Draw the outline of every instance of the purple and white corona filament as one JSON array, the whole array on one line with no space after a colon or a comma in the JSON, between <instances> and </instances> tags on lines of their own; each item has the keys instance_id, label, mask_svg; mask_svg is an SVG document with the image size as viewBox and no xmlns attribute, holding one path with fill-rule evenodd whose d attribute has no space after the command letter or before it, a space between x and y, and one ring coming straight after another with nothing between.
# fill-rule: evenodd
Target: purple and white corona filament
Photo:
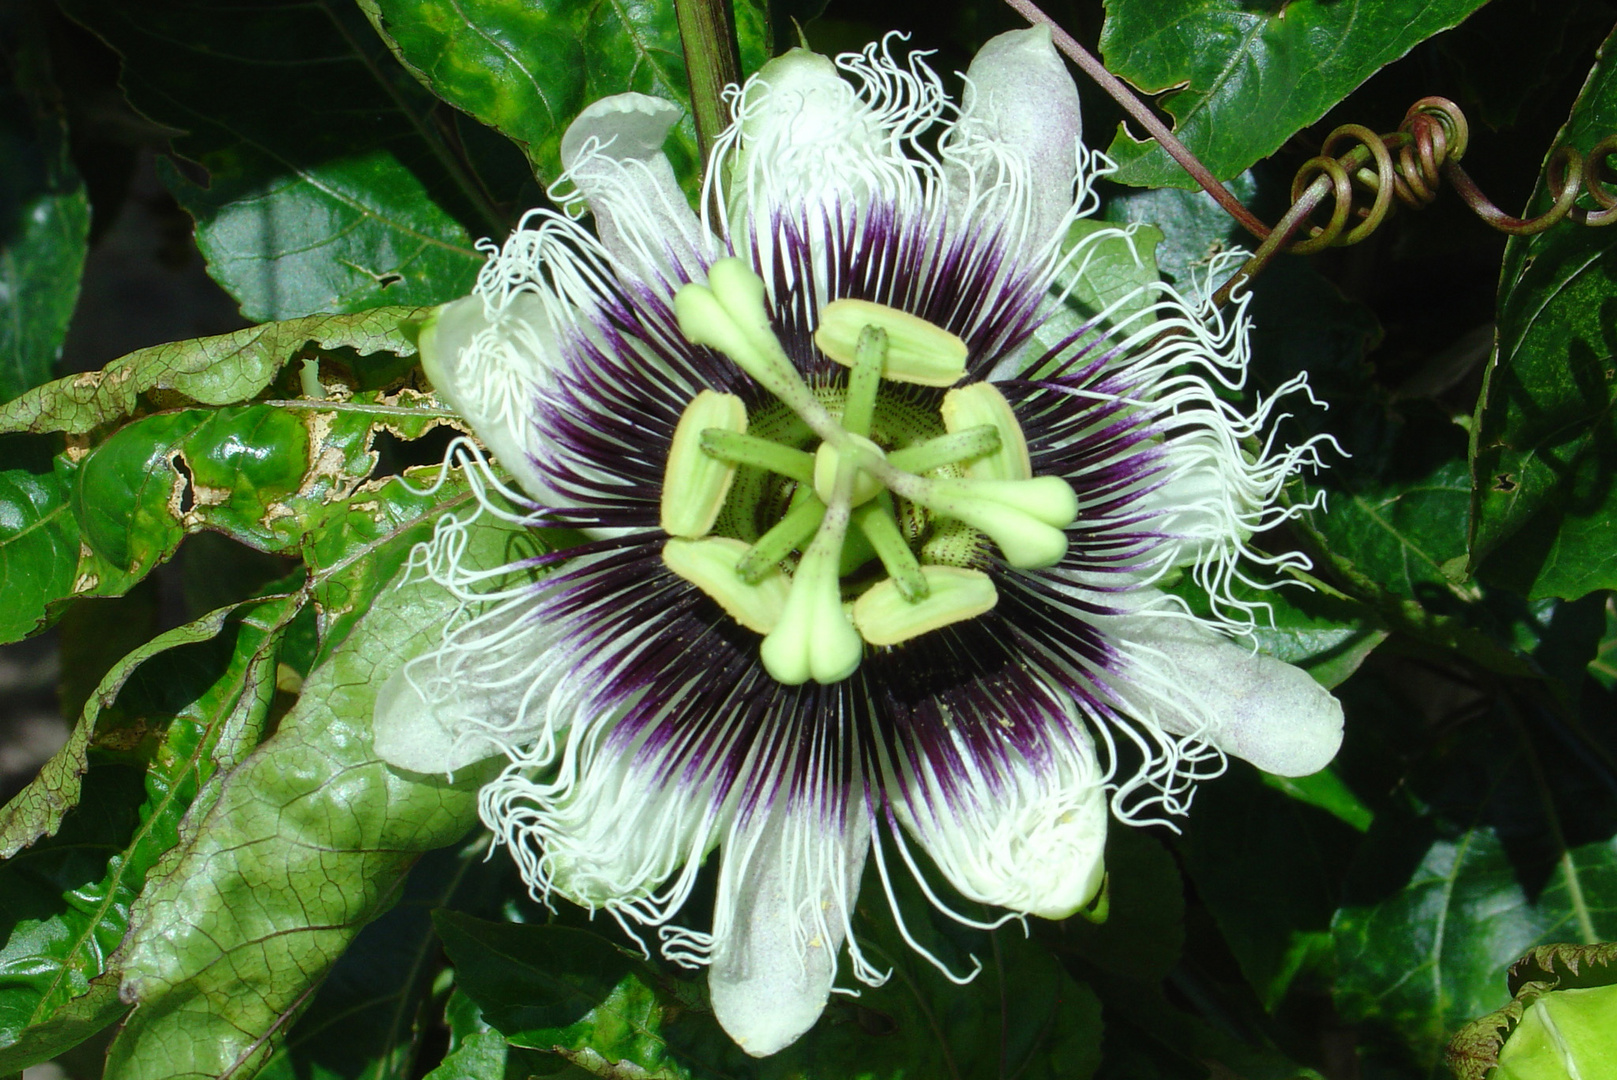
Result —
<instances>
[{"instance_id":1,"label":"purple and white corona filament","mask_svg":"<svg viewBox=\"0 0 1617 1080\"><path fill-rule=\"evenodd\" d=\"M958 109L922 61L899 63L877 45L835 61L798 49L766 66L733 100L736 121L716 146L699 215L684 200L660 146L678 110L633 93L596 102L569 129L561 147L575 207L593 212L594 234L562 215L537 212L490 258L473 296L443 308L422 335L422 356L431 379L515 480L522 523L583 529L588 541L551 559L546 577L497 590L459 561L467 522L446 519L419 564L465 602L439 647L390 680L377 701L377 751L396 766L440 773L498 753L509 763L482 792L482 815L539 897L558 895L655 933L666 956L708 966L713 1008L748 1052L768 1055L797 1039L820 1015L841 966L865 984L884 978L862 955L848 919L868 859L889 894L893 873L917 873L916 844L961 895L1018 915L1069 916L1100 889L1108 808L1123 821L1163 820L1186 810L1192 785L1236 754L1271 772L1300 776L1325 766L1341 741L1341 707L1307 676L1240 641L1262 607L1236 599L1251 565L1291 561L1254 553L1248 539L1288 516L1275 499L1289 475L1318 463L1314 446L1275 447L1267 404L1244 416L1218 394L1245 381L1247 327L1157 284L1067 334L1047 323L1110 229L1067 240L1092 201L1075 88L1043 29L996 37L976 56ZM710 931L675 923L704 860L718 848L719 874ZM1213 618L1199 618L1164 587L1189 572L1213 599Z\"/></svg>"}]
</instances>

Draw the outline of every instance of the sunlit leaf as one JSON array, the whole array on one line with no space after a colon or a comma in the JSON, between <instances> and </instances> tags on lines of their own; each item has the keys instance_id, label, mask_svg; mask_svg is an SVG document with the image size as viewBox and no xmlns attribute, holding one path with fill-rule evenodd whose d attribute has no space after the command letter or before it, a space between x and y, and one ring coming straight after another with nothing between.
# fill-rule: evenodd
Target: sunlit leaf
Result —
<instances>
[{"instance_id":1,"label":"sunlit leaf","mask_svg":"<svg viewBox=\"0 0 1617 1080\"><path fill-rule=\"evenodd\" d=\"M115 667L92 698L71 742L33 785L5 808L7 859L0 867L0 908L16 918L0 951L0 1047L0 1068L10 1070L50 1058L123 1012L108 963L129 927L130 908L150 872L179 839L182 822L206 785L240 761L257 742L270 710L281 640L298 607L296 596L248 602L160 636ZM130 764L100 764L85 778L82 804L79 789L91 736ZM61 824L54 840L35 842ZM109 796L121 810L110 812ZM35 845L15 854L25 841Z\"/></svg>"},{"instance_id":2,"label":"sunlit leaf","mask_svg":"<svg viewBox=\"0 0 1617 1080\"><path fill-rule=\"evenodd\" d=\"M516 141L525 150L536 173L549 183L561 173L559 146L564 130L584 107L603 96L630 91L652 94L689 107L688 84L673 4L605 6L580 0L546 0L536 3L513 0L367 0L361 5L410 70L433 92ZM744 74L756 70L767 58L767 9L752 0L741 0L733 6ZM693 193L699 181L700 164L693 121L687 116L671 135L666 149L677 174Z\"/></svg>"},{"instance_id":3,"label":"sunlit leaf","mask_svg":"<svg viewBox=\"0 0 1617 1080\"><path fill-rule=\"evenodd\" d=\"M178 131L174 149L206 170L206 184L166 162L159 169L185 208L198 220L197 240L212 276L238 300L247 319L265 321L336 311L357 311L383 303L414 305L444 302L468 291L481 261L469 233L503 233L507 224L431 116L436 104L398 67L352 5L335 0L289 5L261 0L219 8L167 0L134 8L108 0L71 0L65 10L118 50L124 61L122 84L134 106L151 119Z\"/></svg>"},{"instance_id":4,"label":"sunlit leaf","mask_svg":"<svg viewBox=\"0 0 1617 1080\"><path fill-rule=\"evenodd\" d=\"M160 394L165 404L189 403L223 405L246 401L261 393L293 358L308 345L326 349L350 348L362 355L384 352L407 357L415 354L414 327L426 313L423 309L380 307L353 315L320 315L257 326L218 336L171 343L138 350L97 371L71 376L40 387L0 408L0 433L18 431L83 433L133 413L142 394Z\"/></svg>"},{"instance_id":5,"label":"sunlit leaf","mask_svg":"<svg viewBox=\"0 0 1617 1080\"><path fill-rule=\"evenodd\" d=\"M1168 92L1161 104L1173 116L1175 133L1219 178L1230 178L1277 150L1288 137L1317 120L1368 77L1427 38L1460 22L1486 0L1298 0L1274 5L1242 3L1238 0L1109 0L1100 47L1108 69L1149 94ZM1193 186L1195 182L1152 141L1137 142L1121 127L1108 152L1120 164L1114 180L1137 186Z\"/></svg>"},{"instance_id":6,"label":"sunlit leaf","mask_svg":"<svg viewBox=\"0 0 1617 1080\"><path fill-rule=\"evenodd\" d=\"M270 738L234 772L205 818L131 910L132 931L121 953L123 993L137 1005L109 1052L108 1078L215 1076L228 1069L256 1070L275 1050L290 1020L308 1006L312 992L361 929L393 904L404 875L424 851L455 842L474 824L480 770L468 769L454 781L401 773L383 764L370 749L370 725L376 691L392 671L431 642L455 605L452 597L428 580L386 590L376 580L362 602L365 612L305 680L299 701ZM398 525L376 541L349 550L355 560L391 547L395 566L454 495L446 490L427 517ZM469 559L504 559L506 530L478 529ZM338 567L315 576L344 576Z\"/></svg>"},{"instance_id":7,"label":"sunlit leaf","mask_svg":"<svg viewBox=\"0 0 1617 1080\"><path fill-rule=\"evenodd\" d=\"M340 959L284 1042L257 1075L264 1080L299 1080L310 1077L379 1080L419 1077L422 1055L431 1051L429 1013L433 1008L441 949L428 912L446 904L493 914L521 890L509 860L487 860L486 842L478 841L459 851L449 848L427 853L409 873L397 906L364 928ZM503 1069L507 1046L502 1036L479 1040L476 1035L490 1030L470 1006L471 1017L462 1016L469 1004L462 998L450 1005L457 1009L449 1058L470 1039L472 1046L457 1059L468 1070L487 1063ZM465 1072L451 1080L468 1080Z\"/></svg>"}]
</instances>

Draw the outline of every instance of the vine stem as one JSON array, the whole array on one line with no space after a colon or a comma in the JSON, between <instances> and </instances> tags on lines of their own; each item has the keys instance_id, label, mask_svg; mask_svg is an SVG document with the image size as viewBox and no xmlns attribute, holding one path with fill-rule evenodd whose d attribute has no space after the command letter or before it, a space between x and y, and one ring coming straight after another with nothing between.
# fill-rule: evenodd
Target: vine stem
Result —
<instances>
[{"instance_id":1,"label":"vine stem","mask_svg":"<svg viewBox=\"0 0 1617 1080\"><path fill-rule=\"evenodd\" d=\"M1110 72L1066 31L1029 0L1004 0L1007 4L1030 22L1048 26L1057 47L1128 112L1163 148L1205 190L1244 228L1259 240L1267 239L1271 230L1245 207L1172 133L1124 83Z\"/></svg>"},{"instance_id":2,"label":"vine stem","mask_svg":"<svg viewBox=\"0 0 1617 1080\"><path fill-rule=\"evenodd\" d=\"M691 103L701 155L705 166L715 140L728 125L729 117L723 102L723 91L728 84L740 84L740 64L730 0L675 0L674 5L691 95Z\"/></svg>"}]
</instances>

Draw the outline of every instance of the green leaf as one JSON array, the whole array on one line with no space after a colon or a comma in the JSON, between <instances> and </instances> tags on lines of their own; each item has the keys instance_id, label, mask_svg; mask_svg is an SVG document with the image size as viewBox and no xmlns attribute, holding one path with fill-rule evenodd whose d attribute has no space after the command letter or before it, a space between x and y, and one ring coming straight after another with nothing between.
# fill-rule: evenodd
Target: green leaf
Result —
<instances>
[{"instance_id":1,"label":"green leaf","mask_svg":"<svg viewBox=\"0 0 1617 1080\"><path fill-rule=\"evenodd\" d=\"M1568 222L1534 236L1509 241L1501 274L1496 351L1488 367L1476 416L1472 456L1475 492L1469 568L1475 570L1488 558L1489 573L1532 597L1576 598L1597 589L1617 587L1617 569L1609 556L1617 539L1617 486L1611 482L1611 445L1616 435L1617 366L1613 365L1612 297L1617 291L1617 234ZM1617 67L1609 38L1556 144L1586 151L1617 128ZM1541 181L1529 212L1541 212L1549 203Z\"/></svg>"},{"instance_id":2,"label":"green leaf","mask_svg":"<svg viewBox=\"0 0 1617 1080\"><path fill-rule=\"evenodd\" d=\"M1566 852L1541 890L1529 898L1497 832L1489 827L1433 840L1407 884L1379 903L1340 910L1333 927L1341 967L1336 986L1338 1006L1351 1023L1371 1016L1397 1030L1423 1065L1429 1067L1438 1057L1451 1032L1470 1018L1495 1010L1510 997L1503 974L1513 961L1533 945L1583 936L1591 930L1596 938L1617 938L1617 841L1588 844Z\"/></svg>"},{"instance_id":3,"label":"green leaf","mask_svg":"<svg viewBox=\"0 0 1617 1080\"><path fill-rule=\"evenodd\" d=\"M1276 151L1289 137L1320 118L1372 74L1430 36L1458 24L1486 0L1298 0L1278 5L1253 5L1234 0L1108 0L1100 45L1107 68L1149 95L1168 92L1160 104L1173 116L1175 133L1220 179L1228 179ZM1141 187L1192 187L1195 182L1152 141L1136 142L1122 126L1107 153L1119 163L1114 181Z\"/></svg>"},{"instance_id":4,"label":"green leaf","mask_svg":"<svg viewBox=\"0 0 1617 1080\"><path fill-rule=\"evenodd\" d=\"M548 183L560 176L560 136L583 108L606 95L634 91L665 98L689 109L688 85L673 4L603 5L585 0L476 0L467 4L448 0L364 0L361 5L393 50L417 78L435 94L511 138L524 149L537 175ZM744 73L756 70L769 57L766 5L740 0L733 8ZM671 133L666 148L676 173L690 193L700 188L700 165L693 122L688 115Z\"/></svg>"},{"instance_id":5,"label":"green leaf","mask_svg":"<svg viewBox=\"0 0 1617 1080\"><path fill-rule=\"evenodd\" d=\"M0 606L0 642L16 641L34 632L45 621L48 603L71 594L77 581L80 556L80 528L71 508L76 465L62 456L52 460L48 451L40 454L41 442L18 447L19 440L7 439L0 442L16 467L0 470L0 594L7 598Z\"/></svg>"},{"instance_id":6,"label":"green leaf","mask_svg":"<svg viewBox=\"0 0 1617 1080\"><path fill-rule=\"evenodd\" d=\"M476 174L431 116L436 103L399 68L352 5L335 0L290 5L258 0L223 8L166 0L133 8L111 0L72 0L63 7L123 55L122 84L133 106L151 119L177 131L175 151L207 170L206 184L191 181L173 163L160 163L162 177L197 222L197 240L212 276L239 301L247 319L264 322L332 311L354 312L384 303L414 305L443 303L468 291L482 262L467 231L503 233L509 216L495 207Z\"/></svg>"},{"instance_id":7,"label":"green leaf","mask_svg":"<svg viewBox=\"0 0 1617 1080\"><path fill-rule=\"evenodd\" d=\"M456 603L441 587L418 580L356 598L365 611L311 671L296 705L275 734L231 774L209 811L132 908L130 934L120 954L124 996L137 1004L108 1053L108 1080L254 1074L272 1054L327 972L363 926L393 905L405 874L423 852L457 841L475 822L480 770L472 768L453 782L394 771L373 755L369 731L376 692L393 670L433 641ZM385 539L349 548L348 559L397 566L448 501L442 492L428 514L381 534ZM474 528L468 566L503 563L508 529ZM347 571L340 566L318 571L310 581L320 598L320 583L342 579ZM330 616L323 612L322 635L331 637Z\"/></svg>"},{"instance_id":8,"label":"green leaf","mask_svg":"<svg viewBox=\"0 0 1617 1080\"><path fill-rule=\"evenodd\" d=\"M1328 468L1287 492L1296 503L1325 494L1325 505L1305 512L1301 520L1318 538L1332 566L1315 569L1323 576L1336 575L1354 585L1354 593L1372 602L1439 599L1439 607L1476 598L1476 589L1465 584L1463 523L1469 502L1470 485L1464 461L1465 431L1423 402L1395 402L1375 381L1366 356L1379 341L1380 327L1368 309L1348 299L1303 260L1288 256L1253 284L1253 383L1268 394L1299 373L1307 373L1310 387L1329 409L1312 408L1299 396L1288 400L1293 418L1281 429L1291 444L1320 433L1335 441L1320 448Z\"/></svg>"},{"instance_id":9,"label":"green leaf","mask_svg":"<svg viewBox=\"0 0 1617 1080\"><path fill-rule=\"evenodd\" d=\"M1605 628L1598 645L1596 657L1588 663L1588 673L1608 691L1617 688L1617 595L1608 594L1604 602Z\"/></svg>"},{"instance_id":10,"label":"green leaf","mask_svg":"<svg viewBox=\"0 0 1617 1080\"><path fill-rule=\"evenodd\" d=\"M68 598L120 595L173 554L185 534L213 529L260 551L296 554L307 539L313 541L377 467L376 441L383 432L411 441L438 424L459 425L459 419L416 390L352 392L379 365L343 359L340 353L308 356L343 396L327 400L274 401L237 408L157 413L127 424L88 453L78 449L46 461L38 444L23 444L17 468L0 472L0 576L10 602L0 616L0 641L23 637L54 616ZM183 353L196 378L165 378L161 359L113 367L101 383L161 380L200 396L228 397L261 390L290 350L299 349L311 330L330 345L412 351L400 313L383 310L358 317L337 316L263 328L265 340L238 351L224 350L214 368L203 363L210 350L186 351L198 342L160 348ZM35 403L48 399L54 385L41 388ZM308 323L336 323L331 333ZM116 373L138 370L144 374L122 378ZM243 369L252 369L252 378L243 384ZM133 405L133 396L109 412Z\"/></svg>"},{"instance_id":11,"label":"green leaf","mask_svg":"<svg viewBox=\"0 0 1617 1080\"><path fill-rule=\"evenodd\" d=\"M515 1045L619 1065L627 1062L656 1080L685 1080L690 1074L672 1058L661 1032L671 1005L656 989L658 978L647 965L592 932L567 927L514 925L489 922L451 911L439 911L433 916L441 939L456 968L458 986L478 1004L485 1019Z\"/></svg>"},{"instance_id":12,"label":"green leaf","mask_svg":"<svg viewBox=\"0 0 1617 1080\"><path fill-rule=\"evenodd\" d=\"M46 1060L105 1025L123 1011L108 961L129 927L130 908L150 872L179 839L182 820L208 784L240 761L257 742L270 710L280 643L298 607L296 597L280 596L239 605L160 636L115 667L92 698L69 746L48 765L43 775L60 783L41 813L29 790L8 805L8 859L0 868L0 909L19 915L0 951L0 1063L5 1072ZM15 855L17 836L10 828L32 808L35 830L61 820L65 786L78 804L79 775L92 732L99 744L142 767L106 763L90 771L83 799L55 837ZM128 813L108 814L107 797L127 786Z\"/></svg>"},{"instance_id":13,"label":"green leaf","mask_svg":"<svg viewBox=\"0 0 1617 1080\"><path fill-rule=\"evenodd\" d=\"M0 401L5 401L51 377L75 305L87 249L90 204L67 152L65 123L38 99L50 93L43 40L32 13L18 6L0 17L8 38L19 30L17 46L6 44L6 75L16 74L17 86L0 86Z\"/></svg>"},{"instance_id":14,"label":"green leaf","mask_svg":"<svg viewBox=\"0 0 1617 1080\"><path fill-rule=\"evenodd\" d=\"M0 811L0 859L8 859L41 837L54 834L66 813L78 804L83 776L88 767L88 751L103 709L110 707L138 668L154 657L169 650L215 638L230 618L241 616L230 609L220 609L196 621L164 633L129 654L109 671L92 695L66 745L46 763L34 780Z\"/></svg>"},{"instance_id":15,"label":"green leaf","mask_svg":"<svg viewBox=\"0 0 1617 1080\"><path fill-rule=\"evenodd\" d=\"M1253 605L1256 624L1251 639L1262 652L1308 671L1321 685L1332 688L1346 680L1389 635L1377 613L1365 604L1348 597L1320 581L1300 573L1292 577L1259 577L1257 585L1234 581L1228 591L1237 602ZM1206 594L1192 578L1184 577L1169 590L1183 598L1195 614L1211 618L1212 607Z\"/></svg>"},{"instance_id":16,"label":"green leaf","mask_svg":"<svg viewBox=\"0 0 1617 1080\"><path fill-rule=\"evenodd\" d=\"M1189 191L1166 188L1125 190L1109 199L1104 208L1105 220L1121 226L1138 223L1154 226L1163 235L1153 254L1163 276L1186 292L1196 284L1196 274L1205 272L1209 260L1251 241L1226 210L1200 188ZM1242 173L1226 185L1243 204L1253 203L1257 193L1257 183L1251 172Z\"/></svg>"},{"instance_id":17,"label":"green leaf","mask_svg":"<svg viewBox=\"0 0 1617 1080\"><path fill-rule=\"evenodd\" d=\"M1265 773L1261 777L1265 784L1295 800L1325 811L1360 833L1367 832L1374 819L1374 814L1341 778L1333 768L1329 767L1312 775L1301 777L1286 777Z\"/></svg>"},{"instance_id":18,"label":"green leaf","mask_svg":"<svg viewBox=\"0 0 1617 1080\"><path fill-rule=\"evenodd\" d=\"M423 1012L429 1009L442 951L429 912L449 903L494 913L521 888L509 859L487 860L487 841L480 840L461 849L446 848L430 852L410 871L397 906L364 928L340 959L282 1045L258 1074L261 1080L305 1080L309 1078L408 1079L419 1074L419 1060L428 1031ZM495 1062L503 1070L506 1042L496 1034L494 1048L475 1040L476 1033L490 1030L471 1006L472 1018L459 1018L475 1026L450 1031L456 1045L472 1036L477 1051L466 1055L468 1062Z\"/></svg>"},{"instance_id":19,"label":"green leaf","mask_svg":"<svg viewBox=\"0 0 1617 1080\"><path fill-rule=\"evenodd\" d=\"M0 408L0 432L63 432L79 435L133 414L142 395L160 395L164 404L224 405L248 401L264 391L287 364L309 345L328 350L347 348L363 355L385 352L402 357L415 355L415 328L428 312L421 308L381 307L350 315L318 315L248 328L224 335L165 344L135 351L99 371L70 376L41 387Z\"/></svg>"},{"instance_id":20,"label":"green leaf","mask_svg":"<svg viewBox=\"0 0 1617 1080\"><path fill-rule=\"evenodd\" d=\"M1465 599L1475 599L1474 592L1464 587L1464 523L1470 501L1470 481L1465 460L1456 458L1436 466L1430 474L1417 478L1354 484L1345 491L1332 491L1325 506L1304 515L1310 526L1329 539L1332 556L1341 567L1369 579L1400 597L1422 598L1435 592L1456 594Z\"/></svg>"},{"instance_id":21,"label":"green leaf","mask_svg":"<svg viewBox=\"0 0 1617 1080\"><path fill-rule=\"evenodd\" d=\"M1087 218L1073 222L1063 243L1063 252L1069 255L1082 245L1082 251L1053 282L1050 292L1062 295L1063 300L1032 333L1032 348L1046 351L1060 346L1077 332L1106 314L1104 324L1077 341L1092 341L1111 328L1122 327L1125 335L1140 329L1136 324L1123 325L1150 306L1158 297L1143 290L1159 280L1154 251L1164 234L1153 225L1131 223L1122 227L1106 221Z\"/></svg>"},{"instance_id":22,"label":"green leaf","mask_svg":"<svg viewBox=\"0 0 1617 1080\"><path fill-rule=\"evenodd\" d=\"M40 1005L65 973L59 959L85 931L103 928L75 920L67 902L79 888L101 884L138 826L143 793L141 770L121 765L100 770L84 801L56 837L0 865L0 930L5 936L0 952L0 1066L8 1075L56 1055L114 1021L122 1011L114 978L89 981L97 972L89 972L75 989L80 997L41 1011ZM102 936L91 932L85 944L103 945ZM105 947L116 947L115 936Z\"/></svg>"},{"instance_id":23,"label":"green leaf","mask_svg":"<svg viewBox=\"0 0 1617 1080\"><path fill-rule=\"evenodd\" d=\"M1186 870L1262 1004L1272 1012L1298 977L1331 956L1330 928L1348 861L1358 842L1358 833L1327 813L1276 791L1252 768L1233 762L1229 773L1199 790L1186 829L1183 849Z\"/></svg>"},{"instance_id":24,"label":"green leaf","mask_svg":"<svg viewBox=\"0 0 1617 1080\"><path fill-rule=\"evenodd\" d=\"M473 1001L457 989L451 995L445 1009L445 1021L450 1031L450 1045L442 1061L423 1080L505 1080L508 1044L504 1036L487 1022Z\"/></svg>"}]
</instances>

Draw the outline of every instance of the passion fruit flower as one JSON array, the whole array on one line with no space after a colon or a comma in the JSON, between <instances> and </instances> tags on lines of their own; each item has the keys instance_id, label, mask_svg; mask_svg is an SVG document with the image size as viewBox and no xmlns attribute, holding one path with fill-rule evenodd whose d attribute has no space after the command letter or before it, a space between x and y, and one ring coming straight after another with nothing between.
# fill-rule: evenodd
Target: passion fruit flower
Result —
<instances>
[{"instance_id":1,"label":"passion fruit flower","mask_svg":"<svg viewBox=\"0 0 1617 1080\"><path fill-rule=\"evenodd\" d=\"M800 49L772 62L730 99L736 120L714 150L699 215L685 202L660 146L678 110L645 95L616 95L586 109L562 141L572 209L593 212L593 236L568 216L537 210L489 260L473 296L444 307L421 335L425 370L521 489L482 472L483 507L526 525L582 529L585 543L491 573L462 565L467 521L447 518L418 566L465 601L439 647L390 680L378 698L376 749L398 767L443 772L498 753L509 762L481 794L482 816L540 898L558 895L657 934L665 956L708 966L712 1004L722 1025L749 1053L767 1055L795 1041L824 1009L845 944L853 978L879 984L848 923L868 856L891 899L895 856L935 901L912 844L963 897L1021 915L1065 918L1101 888L1108 805L1124 821L1161 820L1187 810L1193 784L1236 754L1273 773L1305 775L1327 764L1340 742L1341 708L1307 676L1238 640L1259 610L1235 597L1255 561L1249 538L1289 515L1274 503L1283 482L1317 454L1265 445L1272 402L1244 416L1221 397L1246 377L1246 327L1159 285L1065 334L1048 322L1108 231L1069 244L1074 221L1092 207L1093 158L1081 148L1077 92L1042 28L998 36L972 62L958 109L921 59L898 63L883 46L831 60ZM721 848L711 928L675 926L706 856ZM1188 571L1214 602L1202 619L1164 587Z\"/></svg>"}]
</instances>

